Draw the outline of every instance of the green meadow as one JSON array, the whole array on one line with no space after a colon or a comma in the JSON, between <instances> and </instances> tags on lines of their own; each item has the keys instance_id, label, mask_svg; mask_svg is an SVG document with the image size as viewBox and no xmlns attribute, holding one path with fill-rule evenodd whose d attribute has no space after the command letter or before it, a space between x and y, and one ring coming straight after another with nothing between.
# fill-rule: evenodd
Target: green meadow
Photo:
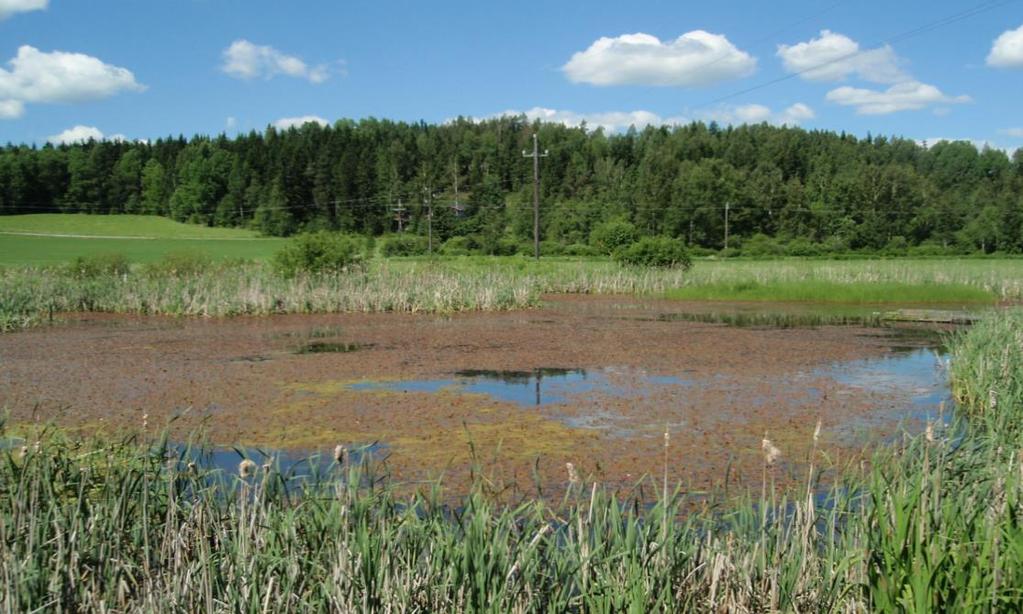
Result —
<instances>
[{"instance_id":1,"label":"green meadow","mask_svg":"<svg viewBox=\"0 0 1023 614\"><path fill-rule=\"evenodd\" d=\"M229 228L216 228L181 223L158 216L130 215L34 214L28 215L0 216L0 265L48 265L64 263L79 257L115 254L123 255L129 261L142 263L158 261L170 254L188 253L205 255L213 259L264 260L271 257L286 241L278 238L263 238L253 231Z\"/></svg>"}]
</instances>

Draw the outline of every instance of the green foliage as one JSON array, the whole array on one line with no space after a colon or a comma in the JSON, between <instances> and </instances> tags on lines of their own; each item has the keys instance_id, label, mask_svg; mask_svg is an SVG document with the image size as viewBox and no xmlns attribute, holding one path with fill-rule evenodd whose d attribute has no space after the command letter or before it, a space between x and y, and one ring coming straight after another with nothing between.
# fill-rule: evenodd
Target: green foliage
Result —
<instances>
[{"instance_id":1,"label":"green foliage","mask_svg":"<svg viewBox=\"0 0 1023 614\"><path fill-rule=\"evenodd\" d=\"M379 248L381 256L388 257L419 256L427 253L428 246L428 242L427 238L405 233L403 233L383 238L379 242Z\"/></svg>"},{"instance_id":2,"label":"green foliage","mask_svg":"<svg viewBox=\"0 0 1023 614\"><path fill-rule=\"evenodd\" d=\"M590 244L601 253L609 255L636 242L639 234L635 226L626 220L620 219L613 219L596 226L590 234Z\"/></svg>"},{"instance_id":3,"label":"green foliage","mask_svg":"<svg viewBox=\"0 0 1023 614\"><path fill-rule=\"evenodd\" d=\"M274 256L274 265L276 270L286 277L293 277L299 274L341 273L360 266L363 261L362 240L348 236L327 232L312 233L297 235L280 251Z\"/></svg>"},{"instance_id":4,"label":"green foliage","mask_svg":"<svg viewBox=\"0 0 1023 614\"><path fill-rule=\"evenodd\" d=\"M444 242L440 249L441 254L452 256L460 256L469 255L472 251L471 242L468 237L460 236L455 236Z\"/></svg>"},{"instance_id":5,"label":"green foliage","mask_svg":"<svg viewBox=\"0 0 1023 614\"><path fill-rule=\"evenodd\" d=\"M145 264L142 269L145 274L153 277L166 276L197 276L208 272L214 267L214 260L209 255L202 252L186 251L168 253L161 260Z\"/></svg>"},{"instance_id":6,"label":"green foliage","mask_svg":"<svg viewBox=\"0 0 1023 614\"><path fill-rule=\"evenodd\" d=\"M638 241L618 251L614 256L620 263L633 266L689 269L692 263L687 248L681 240L661 236L659 237L643 237Z\"/></svg>"},{"instance_id":7,"label":"green foliage","mask_svg":"<svg viewBox=\"0 0 1023 614\"><path fill-rule=\"evenodd\" d=\"M633 224L638 236L666 235L685 238L691 249L721 250L724 242L724 206L729 206L729 232L733 237L763 235L783 245L799 237L790 254L884 251L892 236L904 237L909 251L927 241L969 252L1023 253L1023 158L961 142L941 143L925 148L908 139L867 137L766 125L740 126L727 130L699 123L615 134L532 122L521 116L475 121L461 120L436 126L371 119L291 130L241 134L233 138L169 138L147 143L92 142L58 147L0 146L0 215L27 213L45 207L57 211L99 213L152 212L195 223L254 228L275 237L319 229L378 236L394 231L393 213L383 203L418 202L424 187L441 193L435 203L459 198L459 212L435 206L434 229L438 242L457 236L471 237L472 249L489 254L518 253L532 232L531 183L519 153L535 130L554 154L543 163L541 189L541 236L562 246L589 242L608 254L625 239L600 236L620 224ZM409 227L422 235L426 212L417 205L408 207Z\"/></svg>"},{"instance_id":8,"label":"green foliage","mask_svg":"<svg viewBox=\"0 0 1023 614\"><path fill-rule=\"evenodd\" d=\"M79 256L66 265L67 271L71 276L82 279L94 278L105 275L127 275L130 271L130 263L124 255L119 253L102 253L89 256Z\"/></svg>"}]
</instances>

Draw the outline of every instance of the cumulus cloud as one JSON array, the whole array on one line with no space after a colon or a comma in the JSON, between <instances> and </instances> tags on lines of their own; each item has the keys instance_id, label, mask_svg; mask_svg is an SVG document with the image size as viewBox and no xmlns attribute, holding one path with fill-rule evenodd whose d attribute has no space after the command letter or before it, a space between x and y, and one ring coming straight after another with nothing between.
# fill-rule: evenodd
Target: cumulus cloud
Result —
<instances>
[{"instance_id":1,"label":"cumulus cloud","mask_svg":"<svg viewBox=\"0 0 1023 614\"><path fill-rule=\"evenodd\" d=\"M225 128L229 130L234 129L237 125L237 119L233 116L228 116L225 121Z\"/></svg>"},{"instance_id":2,"label":"cumulus cloud","mask_svg":"<svg viewBox=\"0 0 1023 614\"><path fill-rule=\"evenodd\" d=\"M223 53L223 61L222 70L229 75L241 79L253 79L257 78L270 79L278 75L282 75L305 79L315 84L328 80L329 72L326 65L310 66L297 56L287 55L270 46L254 44L242 38L233 42Z\"/></svg>"},{"instance_id":3,"label":"cumulus cloud","mask_svg":"<svg viewBox=\"0 0 1023 614\"><path fill-rule=\"evenodd\" d=\"M695 30L684 34L673 41L662 42L657 37L643 33L627 34L612 38L603 37L595 41L586 50L575 53L562 68L570 81L605 86L616 85L700 86L747 76L753 73L756 67L756 59L733 45L724 35Z\"/></svg>"},{"instance_id":4,"label":"cumulus cloud","mask_svg":"<svg viewBox=\"0 0 1023 614\"><path fill-rule=\"evenodd\" d=\"M17 13L47 9L48 0L0 0L0 20L3 20Z\"/></svg>"},{"instance_id":5,"label":"cumulus cloud","mask_svg":"<svg viewBox=\"0 0 1023 614\"><path fill-rule=\"evenodd\" d=\"M602 128L608 132L617 132L626 130L632 126L641 129L647 126L682 125L690 123L693 119L679 115L665 117L647 110L597 112L593 113L584 113L540 107L534 107L526 111L510 110L497 114L492 117L513 116L524 116L531 121L539 120L543 122L558 123L573 127L585 124L589 129ZM763 105L753 104L719 108L713 111L700 114L697 119L728 124L764 123L796 125L815 116L813 109L802 103L797 103L778 113Z\"/></svg>"},{"instance_id":6,"label":"cumulus cloud","mask_svg":"<svg viewBox=\"0 0 1023 614\"><path fill-rule=\"evenodd\" d=\"M775 112L768 107L760 104L752 104L732 106L724 106L702 114L700 118L726 124L751 124L768 123L778 125L788 125L793 126L814 118L815 114L812 108L804 103L796 103L780 112Z\"/></svg>"},{"instance_id":7,"label":"cumulus cloud","mask_svg":"<svg viewBox=\"0 0 1023 614\"><path fill-rule=\"evenodd\" d=\"M971 97L963 95L953 97L943 93L935 86L915 81L908 81L894 85L883 91L845 86L827 92L826 99L841 105L855 107L858 115L877 115L909 110L918 110L936 104L958 104L970 102Z\"/></svg>"},{"instance_id":8,"label":"cumulus cloud","mask_svg":"<svg viewBox=\"0 0 1023 614\"><path fill-rule=\"evenodd\" d=\"M1023 128L1018 127L1016 128L1009 128L1001 131L1002 133L1012 137L1023 138Z\"/></svg>"},{"instance_id":9,"label":"cumulus cloud","mask_svg":"<svg viewBox=\"0 0 1023 614\"><path fill-rule=\"evenodd\" d=\"M24 113L24 103L69 103L100 99L112 96L123 91L141 91L146 88L138 83L130 70L105 63L94 57L83 54L58 51L44 52L27 45L19 47L16 57L8 61L9 69L0 68L0 117L17 117Z\"/></svg>"},{"instance_id":10,"label":"cumulus cloud","mask_svg":"<svg viewBox=\"0 0 1023 614\"><path fill-rule=\"evenodd\" d=\"M942 142L964 142L972 144L979 152L985 149L1000 150L1011 156L1015 152L1017 148L1011 147L1006 147L986 139L958 138L936 137L924 139L916 141L919 145L925 148L930 148Z\"/></svg>"},{"instance_id":11,"label":"cumulus cloud","mask_svg":"<svg viewBox=\"0 0 1023 614\"><path fill-rule=\"evenodd\" d=\"M655 113L643 110L629 111L619 111L588 113L581 113L568 110L560 110L541 107L534 107L526 111L508 110L497 114L492 117L519 116L524 116L531 121L539 120L543 122L558 123L573 127L585 124L589 128L602 128L606 131L613 132L625 130L632 126L643 128L649 125L683 124L689 121L680 117L663 117Z\"/></svg>"},{"instance_id":12,"label":"cumulus cloud","mask_svg":"<svg viewBox=\"0 0 1023 614\"><path fill-rule=\"evenodd\" d=\"M48 137L49 142L57 145L79 143L86 142L90 140L94 140L99 141L104 139L104 133L95 127L81 125L77 125L58 134Z\"/></svg>"},{"instance_id":13,"label":"cumulus cloud","mask_svg":"<svg viewBox=\"0 0 1023 614\"><path fill-rule=\"evenodd\" d=\"M18 100L0 100L0 119L13 119L22 116L24 112L24 104Z\"/></svg>"},{"instance_id":14,"label":"cumulus cloud","mask_svg":"<svg viewBox=\"0 0 1023 614\"><path fill-rule=\"evenodd\" d=\"M308 115L304 116L281 118L271 123L278 130L285 130L294 127L300 127L308 123L315 123L324 126L330 125L327 119L314 115Z\"/></svg>"},{"instance_id":15,"label":"cumulus cloud","mask_svg":"<svg viewBox=\"0 0 1023 614\"><path fill-rule=\"evenodd\" d=\"M816 81L838 81L854 76L870 82L890 84L908 80L908 76L900 67L900 60L890 46L867 50L862 50L857 42L842 34L822 29L818 38L792 45L779 45L777 53L787 71L798 74L804 79Z\"/></svg>"},{"instance_id":16,"label":"cumulus cloud","mask_svg":"<svg viewBox=\"0 0 1023 614\"><path fill-rule=\"evenodd\" d=\"M1023 24L1015 30L1008 30L1000 35L994 42L987 58L987 64L992 67L1003 68L1023 68Z\"/></svg>"}]
</instances>

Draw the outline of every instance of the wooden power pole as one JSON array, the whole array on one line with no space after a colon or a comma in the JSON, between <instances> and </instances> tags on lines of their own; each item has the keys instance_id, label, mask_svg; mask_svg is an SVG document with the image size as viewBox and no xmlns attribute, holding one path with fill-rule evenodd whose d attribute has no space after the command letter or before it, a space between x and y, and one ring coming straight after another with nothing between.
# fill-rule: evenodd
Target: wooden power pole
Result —
<instances>
[{"instance_id":1,"label":"wooden power pole","mask_svg":"<svg viewBox=\"0 0 1023 614\"><path fill-rule=\"evenodd\" d=\"M534 181L533 198L534 228L534 254L537 261L540 257L539 234L539 162L540 158L549 156L549 152L545 149L542 155L539 153L538 144L538 136L535 132L533 135L533 149L531 154L523 149L522 156L533 158Z\"/></svg>"}]
</instances>

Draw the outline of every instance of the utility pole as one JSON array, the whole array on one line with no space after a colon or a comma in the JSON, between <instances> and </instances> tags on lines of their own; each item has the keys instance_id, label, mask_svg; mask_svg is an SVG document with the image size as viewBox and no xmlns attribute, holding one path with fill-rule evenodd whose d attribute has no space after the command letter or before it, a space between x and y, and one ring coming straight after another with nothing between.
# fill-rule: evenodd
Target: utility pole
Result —
<instances>
[{"instance_id":1,"label":"utility pole","mask_svg":"<svg viewBox=\"0 0 1023 614\"><path fill-rule=\"evenodd\" d=\"M402 233L404 230L405 213L407 209L403 205L401 200L399 197L397 206L392 207L392 210L395 214L395 219L398 225L398 232Z\"/></svg>"},{"instance_id":2,"label":"utility pole","mask_svg":"<svg viewBox=\"0 0 1023 614\"><path fill-rule=\"evenodd\" d=\"M432 191L432 187L423 186L424 198L423 204L427 207L428 241L428 253L432 253L432 227L433 209L432 207L433 199L436 195Z\"/></svg>"},{"instance_id":3,"label":"utility pole","mask_svg":"<svg viewBox=\"0 0 1023 614\"><path fill-rule=\"evenodd\" d=\"M453 165L454 202L454 203L451 207L454 212L456 217L462 217L465 209L459 202L459 177L457 163L456 161Z\"/></svg>"},{"instance_id":4,"label":"utility pole","mask_svg":"<svg viewBox=\"0 0 1023 614\"><path fill-rule=\"evenodd\" d=\"M725 206L724 223L724 249L728 250L729 238L729 219L730 203L726 202Z\"/></svg>"},{"instance_id":5,"label":"utility pole","mask_svg":"<svg viewBox=\"0 0 1023 614\"><path fill-rule=\"evenodd\" d=\"M539 158L548 156L549 152L545 149L543 154L540 154L538 148L538 136L535 132L533 135L533 152L530 154L523 150L522 156L533 158L534 178L533 202L534 220L534 255L538 261L540 256L539 237Z\"/></svg>"}]
</instances>

